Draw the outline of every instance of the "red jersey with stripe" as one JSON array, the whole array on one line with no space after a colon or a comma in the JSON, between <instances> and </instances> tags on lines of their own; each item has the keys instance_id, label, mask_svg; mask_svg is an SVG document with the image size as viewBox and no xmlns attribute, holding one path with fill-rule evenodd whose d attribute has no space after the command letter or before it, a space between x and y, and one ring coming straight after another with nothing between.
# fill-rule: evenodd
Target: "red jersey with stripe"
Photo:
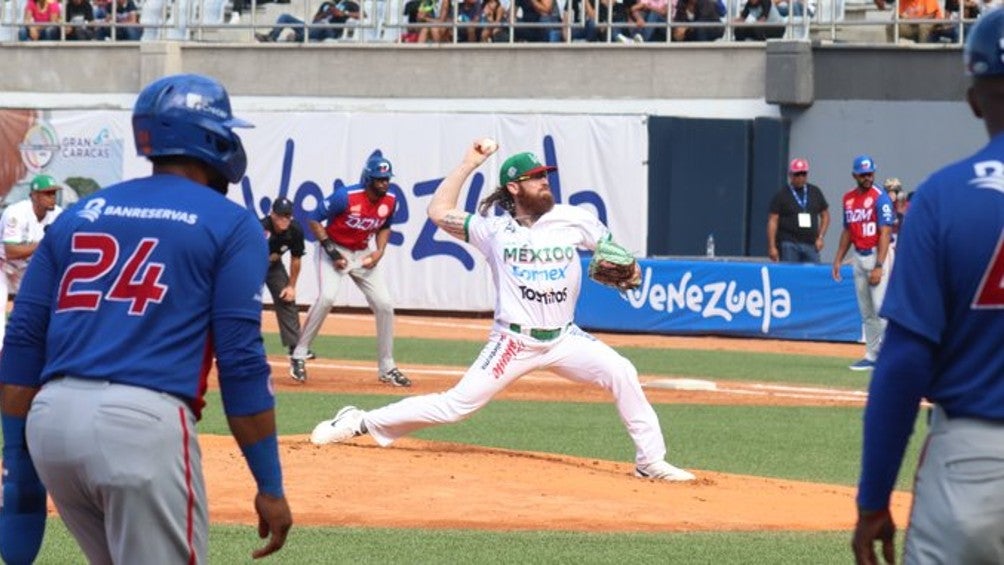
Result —
<instances>
[{"instance_id":1,"label":"red jersey with stripe","mask_svg":"<svg viewBox=\"0 0 1004 565\"><path fill-rule=\"evenodd\" d=\"M312 219L320 223L326 222L325 230L329 238L342 247L355 251L366 249L373 234L391 225L396 206L396 196L389 191L374 203L370 199L363 185L358 184L337 189L332 195L325 199L324 204L313 212Z\"/></svg>"},{"instance_id":2,"label":"red jersey with stripe","mask_svg":"<svg viewBox=\"0 0 1004 565\"><path fill-rule=\"evenodd\" d=\"M852 244L857 250L864 251L876 248L878 244L880 227L893 225L895 220L895 214L892 202L886 193L873 185L866 191L861 191L857 186L843 196L843 226L848 229Z\"/></svg>"}]
</instances>

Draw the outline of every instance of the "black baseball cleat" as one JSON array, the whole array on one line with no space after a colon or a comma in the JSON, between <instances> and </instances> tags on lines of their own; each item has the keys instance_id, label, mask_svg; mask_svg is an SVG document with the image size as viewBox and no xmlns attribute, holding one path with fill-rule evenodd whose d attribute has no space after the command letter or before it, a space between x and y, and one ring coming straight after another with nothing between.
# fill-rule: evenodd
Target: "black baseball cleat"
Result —
<instances>
[{"instance_id":1,"label":"black baseball cleat","mask_svg":"<svg viewBox=\"0 0 1004 565\"><path fill-rule=\"evenodd\" d=\"M412 383L399 369L395 367L384 373L379 376L380 382L386 383L398 387L410 387Z\"/></svg>"},{"instance_id":2,"label":"black baseball cleat","mask_svg":"<svg viewBox=\"0 0 1004 565\"><path fill-rule=\"evenodd\" d=\"M296 382L305 383L307 379L307 375L305 369L305 359L290 358L290 375Z\"/></svg>"}]
</instances>

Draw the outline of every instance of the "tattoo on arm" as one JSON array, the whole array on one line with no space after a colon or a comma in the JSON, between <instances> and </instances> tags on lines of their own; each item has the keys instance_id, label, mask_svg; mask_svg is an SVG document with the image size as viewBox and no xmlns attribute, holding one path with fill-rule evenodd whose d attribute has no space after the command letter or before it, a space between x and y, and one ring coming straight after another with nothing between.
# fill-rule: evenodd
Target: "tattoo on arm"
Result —
<instances>
[{"instance_id":1,"label":"tattoo on arm","mask_svg":"<svg viewBox=\"0 0 1004 565\"><path fill-rule=\"evenodd\" d=\"M437 225L446 232L460 239L465 239L465 226L469 213L459 210L449 210L442 218Z\"/></svg>"}]
</instances>

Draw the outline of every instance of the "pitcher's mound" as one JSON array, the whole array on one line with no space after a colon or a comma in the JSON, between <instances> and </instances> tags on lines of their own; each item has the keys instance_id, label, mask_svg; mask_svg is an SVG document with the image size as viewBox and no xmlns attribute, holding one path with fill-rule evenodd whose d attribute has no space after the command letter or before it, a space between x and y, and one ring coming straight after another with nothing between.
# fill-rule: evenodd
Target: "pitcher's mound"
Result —
<instances>
[{"instance_id":1,"label":"pitcher's mound","mask_svg":"<svg viewBox=\"0 0 1004 565\"><path fill-rule=\"evenodd\" d=\"M854 488L692 470L699 478L693 483L674 483L634 478L632 464L428 441L405 438L389 448L380 448L367 436L342 445L312 446L305 436L285 436L279 439L287 495L297 524L345 526L511 530L645 531L767 530L850 530L855 516ZM233 438L203 435L201 439L212 521L257 524L253 511L253 481ZM896 494L893 509L897 523L906 525L910 497Z\"/></svg>"}]
</instances>

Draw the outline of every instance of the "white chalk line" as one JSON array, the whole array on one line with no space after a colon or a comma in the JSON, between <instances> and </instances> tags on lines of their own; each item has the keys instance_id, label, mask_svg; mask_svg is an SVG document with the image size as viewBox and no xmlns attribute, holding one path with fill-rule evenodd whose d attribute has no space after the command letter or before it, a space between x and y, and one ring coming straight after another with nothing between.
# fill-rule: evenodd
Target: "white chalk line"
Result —
<instances>
[{"instance_id":1,"label":"white chalk line","mask_svg":"<svg viewBox=\"0 0 1004 565\"><path fill-rule=\"evenodd\" d=\"M724 382L718 382L716 389L699 391L708 394L719 393L723 394L828 401L852 402L863 403L867 400L867 393L863 391L856 391L827 388L799 387L769 384L753 384L740 387ZM353 365L325 362L308 361L308 367L353 372L377 373L378 368L372 365ZM459 377L463 376L466 370L402 367L407 374ZM531 374L521 378L521 380L548 382L570 382L565 379L551 375L537 375ZM276 367L288 367L288 362L269 361L270 365ZM647 387L644 380L642 386ZM655 380L665 380L665 378L660 378Z\"/></svg>"}]
</instances>

